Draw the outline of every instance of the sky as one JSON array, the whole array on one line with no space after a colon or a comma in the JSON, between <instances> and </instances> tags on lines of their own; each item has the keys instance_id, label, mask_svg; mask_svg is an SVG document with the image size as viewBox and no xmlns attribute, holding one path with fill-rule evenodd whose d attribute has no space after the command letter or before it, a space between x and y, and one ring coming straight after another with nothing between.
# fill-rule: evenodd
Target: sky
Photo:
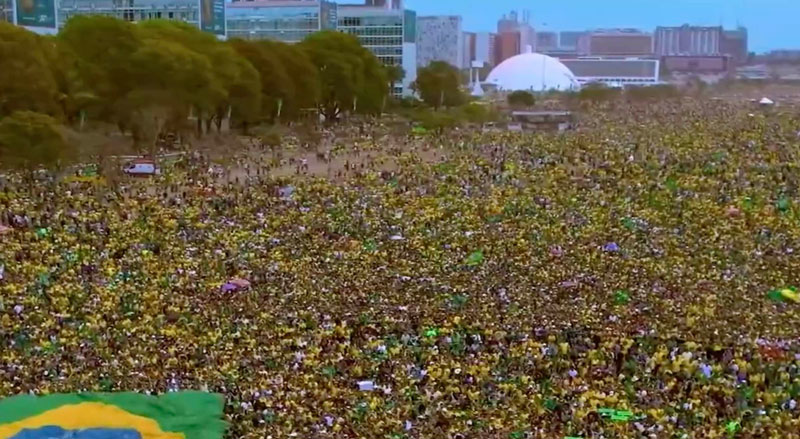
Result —
<instances>
[{"instance_id":1,"label":"sky","mask_svg":"<svg viewBox=\"0 0 800 439\"><path fill-rule=\"evenodd\" d=\"M406 8L415 10L420 15L461 15L464 20L464 30L472 32L487 31L496 31L497 20L505 13L515 10L530 10L532 23L537 30L554 31L625 27L653 31L657 25L669 26L687 23L697 25L723 25L727 28L734 28L738 23L748 28L750 51L763 52L778 49L800 49L800 0L405 0Z\"/></svg>"}]
</instances>

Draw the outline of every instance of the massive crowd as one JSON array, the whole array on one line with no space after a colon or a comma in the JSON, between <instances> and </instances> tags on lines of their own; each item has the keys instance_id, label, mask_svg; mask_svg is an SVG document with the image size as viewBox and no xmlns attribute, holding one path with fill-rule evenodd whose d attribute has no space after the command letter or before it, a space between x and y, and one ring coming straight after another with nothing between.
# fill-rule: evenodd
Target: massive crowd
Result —
<instances>
[{"instance_id":1,"label":"massive crowd","mask_svg":"<svg viewBox=\"0 0 800 439\"><path fill-rule=\"evenodd\" d=\"M275 158L247 165L241 177L221 179L202 156L189 156L159 177L127 181L120 187L58 181L32 185L13 175L6 176L0 198L0 338L0 394L130 390L155 393L204 388L226 395L230 438L262 438L800 438L800 304L793 286L800 281L799 118L791 109L770 112L722 102L686 101L584 113L577 131L561 135L463 131L446 136L396 136L369 129L338 142L342 147L322 155L329 166L357 144L361 159L347 158L347 168L308 174L308 161L293 160L294 171L275 178Z\"/></svg>"}]
</instances>

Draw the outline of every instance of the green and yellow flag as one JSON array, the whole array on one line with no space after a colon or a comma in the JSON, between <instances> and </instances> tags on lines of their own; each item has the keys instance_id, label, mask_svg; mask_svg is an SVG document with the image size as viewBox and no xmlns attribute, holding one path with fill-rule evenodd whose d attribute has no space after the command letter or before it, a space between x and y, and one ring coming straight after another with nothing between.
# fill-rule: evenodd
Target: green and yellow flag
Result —
<instances>
[{"instance_id":1,"label":"green and yellow flag","mask_svg":"<svg viewBox=\"0 0 800 439\"><path fill-rule=\"evenodd\" d=\"M25 395L0 400L0 439L48 439L59 438L82 439L221 439L227 426L222 419L224 403L222 395L200 392L177 392L156 397L135 393L105 393L61 394L38 397Z\"/></svg>"}]
</instances>

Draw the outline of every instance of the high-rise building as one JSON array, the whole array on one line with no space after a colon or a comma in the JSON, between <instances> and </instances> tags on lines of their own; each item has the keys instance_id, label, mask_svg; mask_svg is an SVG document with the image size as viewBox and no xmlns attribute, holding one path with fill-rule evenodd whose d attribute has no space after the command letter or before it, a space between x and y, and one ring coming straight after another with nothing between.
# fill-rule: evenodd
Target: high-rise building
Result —
<instances>
[{"instance_id":1,"label":"high-rise building","mask_svg":"<svg viewBox=\"0 0 800 439\"><path fill-rule=\"evenodd\" d=\"M375 55L386 66L402 66L406 74L404 80L395 84L393 94L397 97L409 94L410 74L416 74L416 67L410 58L416 48L414 44L409 42L414 36L409 34L415 31L415 27L410 23L406 25L406 19L413 20L416 15L411 11L380 6L342 4L338 6L338 30L350 34L357 36L361 44Z\"/></svg>"},{"instance_id":2,"label":"high-rise building","mask_svg":"<svg viewBox=\"0 0 800 439\"><path fill-rule=\"evenodd\" d=\"M266 39L294 43L301 41L307 36L318 31L328 29L337 29L337 7L335 3L323 0L235 0L227 5L227 20L228 36L232 38L253 39Z\"/></svg>"},{"instance_id":3,"label":"high-rise building","mask_svg":"<svg viewBox=\"0 0 800 439\"><path fill-rule=\"evenodd\" d=\"M405 74L402 83L402 96L409 96L413 93L411 86L417 78L417 15L415 11L406 9L404 13L403 52L402 65Z\"/></svg>"},{"instance_id":4,"label":"high-rise building","mask_svg":"<svg viewBox=\"0 0 800 439\"><path fill-rule=\"evenodd\" d=\"M527 10L523 12L521 21L516 11L512 11L511 13L502 17L498 22L497 29L498 34L509 33L515 33L519 34L519 38L520 50L525 50L528 46L533 50L537 50L536 45L536 34L535 30L530 24L530 14Z\"/></svg>"},{"instance_id":5,"label":"high-rise building","mask_svg":"<svg viewBox=\"0 0 800 439\"><path fill-rule=\"evenodd\" d=\"M485 32L475 33L475 51L472 61L477 61L482 63L486 66L494 65L495 55L496 34Z\"/></svg>"},{"instance_id":6,"label":"high-rise building","mask_svg":"<svg viewBox=\"0 0 800 439\"><path fill-rule=\"evenodd\" d=\"M678 27L657 27L655 34L655 54L659 56L690 55L694 56L701 55L717 55L721 53L720 49L720 45L723 38L723 30L721 26L710 27L690 26L688 24Z\"/></svg>"},{"instance_id":7,"label":"high-rise building","mask_svg":"<svg viewBox=\"0 0 800 439\"><path fill-rule=\"evenodd\" d=\"M417 63L419 67L425 67L433 61L444 61L460 69L463 68L464 48L461 16L422 16L417 19L418 34L417 45Z\"/></svg>"},{"instance_id":8,"label":"high-rise building","mask_svg":"<svg viewBox=\"0 0 800 439\"><path fill-rule=\"evenodd\" d=\"M471 66L472 61L475 59L476 37L476 33L472 32L464 32L462 37L463 49L463 58L461 64L462 68L467 68Z\"/></svg>"},{"instance_id":9,"label":"high-rise building","mask_svg":"<svg viewBox=\"0 0 800 439\"><path fill-rule=\"evenodd\" d=\"M523 49L521 43L522 40L519 32L502 32L497 34L496 40L494 65L498 65L507 59L522 53Z\"/></svg>"},{"instance_id":10,"label":"high-rise building","mask_svg":"<svg viewBox=\"0 0 800 439\"><path fill-rule=\"evenodd\" d=\"M746 62L749 54L748 49L748 33L747 29L743 27L740 27L735 30L729 30L723 31L722 38L720 45L720 50L721 54L730 56L735 64L741 64Z\"/></svg>"},{"instance_id":11,"label":"high-rise building","mask_svg":"<svg viewBox=\"0 0 800 439\"><path fill-rule=\"evenodd\" d=\"M578 42L577 52L582 55L601 56L651 56L653 53L653 35L634 29L614 29L610 30L598 30L587 33L579 37Z\"/></svg>"},{"instance_id":12,"label":"high-rise building","mask_svg":"<svg viewBox=\"0 0 800 439\"><path fill-rule=\"evenodd\" d=\"M543 53L559 49L559 37L558 33L554 32L544 32L540 31L536 33L536 50Z\"/></svg>"},{"instance_id":13,"label":"high-rise building","mask_svg":"<svg viewBox=\"0 0 800 439\"><path fill-rule=\"evenodd\" d=\"M486 67L494 66L495 62L495 49L496 35L488 32L479 32L475 33L469 32L464 32L464 57L462 65L465 68L472 67L476 62Z\"/></svg>"},{"instance_id":14,"label":"high-rise building","mask_svg":"<svg viewBox=\"0 0 800 439\"><path fill-rule=\"evenodd\" d=\"M106 15L128 21L136 22L151 19L163 19L181 21L199 26L199 2L195 0L59 0L57 4L57 22L60 28L73 16L80 15Z\"/></svg>"}]
</instances>

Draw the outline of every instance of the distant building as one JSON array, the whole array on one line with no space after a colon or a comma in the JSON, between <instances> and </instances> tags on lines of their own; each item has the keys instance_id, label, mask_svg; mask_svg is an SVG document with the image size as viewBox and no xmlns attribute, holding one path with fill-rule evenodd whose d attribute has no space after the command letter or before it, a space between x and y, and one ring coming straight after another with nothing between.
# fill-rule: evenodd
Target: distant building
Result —
<instances>
[{"instance_id":1,"label":"distant building","mask_svg":"<svg viewBox=\"0 0 800 439\"><path fill-rule=\"evenodd\" d=\"M422 16L417 18L417 63L419 67L424 67L434 61L444 61L460 69L469 66L463 66L464 56L464 47L461 16Z\"/></svg>"},{"instance_id":2,"label":"distant building","mask_svg":"<svg viewBox=\"0 0 800 439\"><path fill-rule=\"evenodd\" d=\"M523 53L520 34L517 32L501 32L497 34L495 46L495 57L494 64L497 65L510 58Z\"/></svg>"},{"instance_id":3,"label":"distant building","mask_svg":"<svg viewBox=\"0 0 800 439\"><path fill-rule=\"evenodd\" d=\"M4 21L12 23L14 22L13 13L13 9L12 0L0 0L0 21Z\"/></svg>"},{"instance_id":4,"label":"distant building","mask_svg":"<svg viewBox=\"0 0 800 439\"><path fill-rule=\"evenodd\" d=\"M655 85L659 83L659 73L660 61L652 59L613 59L591 58L578 58L574 59L561 59L562 63L572 71L580 84L585 85L593 83L600 83L615 87Z\"/></svg>"},{"instance_id":5,"label":"distant building","mask_svg":"<svg viewBox=\"0 0 800 439\"><path fill-rule=\"evenodd\" d=\"M413 94L413 90L411 90L411 84L416 81L417 75L417 15L415 11L406 9L404 10L403 37L403 48L402 65L405 75L401 85L403 85L402 92L402 96L409 96Z\"/></svg>"},{"instance_id":6,"label":"distant building","mask_svg":"<svg viewBox=\"0 0 800 439\"><path fill-rule=\"evenodd\" d=\"M312 33L327 29L335 29L337 25L337 7L335 3L329 1L303 0L251 0L245 1L235 0L226 5L228 37L256 40L266 39L292 43L299 42Z\"/></svg>"},{"instance_id":7,"label":"distant building","mask_svg":"<svg viewBox=\"0 0 800 439\"><path fill-rule=\"evenodd\" d=\"M577 51L578 46L579 38L587 32L581 31L561 31L559 37L559 51Z\"/></svg>"},{"instance_id":8,"label":"distant building","mask_svg":"<svg viewBox=\"0 0 800 439\"><path fill-rule=\"evenodd\" d=\"M536 45L535 45L537 52L544 53L555 50L559 50L559 34L555 32L543 32L541 31L536 33Z\"/></svg>"},{"instance_id":9,"label":"distant building","mask_svg":"<svg viewBox=\"0 0 800 439\"><path fill-rule=\"evenodd\" d=\"M365 5L368 6L383 7L389 9L393 9L397 10L399 9L403 9L403 4L402 0L365 0Z\"/></svg>"},{"instance_id":10,"label":"distant building","mask_svg":"<svg viewBox=\"0 0 800 439\"><path fill-rule=\"evenodd\" d=\"M516 33L519 34L519 42L521 49L517 54L529 47L536 52L536 34L535 30L530 24L530 15L528 11L523 11L523 15L520 21L517 11L512 11L509 15L505 15L498 21L497 28L498 34Z\"/></svg>"},{"instance_id":11,"label":"distant building","mask_svg":"<svg viewBox=\"0 0 800 439\"><path fill-rule=\"evenodd\" d=\"M719 74L731 71L733 66L732 58L726 55L709 55L707 56L666 56L661 59L664 68L671 73L711 74Z\"/></svg>"},{"instance_id":12,"label":"distant building","mask_svg":"<svg viewBox=\"0 0 800 439\"><path fill-rule=\"evenodd\" d=\"M722 38L720 45L720 50L721 54L730 56L735 64L742 64L747 62L749 56L748 39L748 33L747 29L743 27L740 27L735 30L729 30L723 31Z\"/></svg>"},{"instance_id":13,"label":"distant building","mask_svg":"<svg viewBox=\"0 0 800 439\"><path fill-rule=\"evenodd\" d=\"M582 55L597 56L651 56L653 53L653 38L651 34L642 32L634 29L616 29L612 30L603 30L593 31L580 36L578 40L577 52Z\"/></svg>"},{"instance_id":14,"label":"distant building","mask_svg":"<svg viewBox=\"0 0 800 439\"><path fill-rule=\"evenodd\" d=\"M769 63L800 63L800 50L774 50L760 57L765 61Z\"/></svg>"},{"instance_id":15,"label":"distant building","mask_svg":"<svg viewBox=\"0 0 800 439\"><path fill-rule=\"evenodd\" d=\"M127 21L135 22L153 19L163 19L180 21L199 26L199 0L130 0L123 2L116 0L59 0L57 4L57 22L59 27L63 27L70 18L77 15L101 15L113 17Z\"/></svg>"},{"instance_id":16,"label":"distant building","mask_svg":"<svg viewBox=\"0 0 800 439\"><path fill-rule=\"evenodd\" d=\"M462 53L463 57L461 64L462 68L466 68L470 67L472 62L475 58L476 54L475 52L476 46L476 33L472 32L464 32L462 37L463 49Z\"/></svg>"},{"instance_id":17,"label":"distant building","mask_svg":"<svg viewBox=\"0 0 800 439\"><path fill-rule=\"evenodd\" d=\"M337 13L339 31L357 36L361 44L375 55L386 66L402 66L406 73L406 78L394 86L393 94L397 97L408 94L409 75L416 72L416 65L408 59L412 52L416 56L416 44L406 42L414 37L407 34L417 31L413 23L405 24L406 18L413 21L416 16L412 11L389 8L384 6L350 5L343 4L338 6Z\"/></svg>"},{"instance_id":18,"label":"distant building","mask_svg":"<svg viewBox=\"0 0 800 439\"><path fill-rule=\"evenodd\" d=\"M475 51L473 61L478 61L488 66L494 64L496 40L496 34L485 32L476 33L475 40Z\"/></svg>"},{"instance_id":19,"label":"distant building","mask_svg":"<svg viewBox=\"0 0 800 439\"><path fill-rule=\"evenodd\" d=\"M707 55L717 55L721 54L720 45L723 38L723 30L721 26L711 27L705 27L684 25L679 27L657 27L655 33L655 54L659 56L692 55L690 56Z\"/></svg>"}]
</instances>

